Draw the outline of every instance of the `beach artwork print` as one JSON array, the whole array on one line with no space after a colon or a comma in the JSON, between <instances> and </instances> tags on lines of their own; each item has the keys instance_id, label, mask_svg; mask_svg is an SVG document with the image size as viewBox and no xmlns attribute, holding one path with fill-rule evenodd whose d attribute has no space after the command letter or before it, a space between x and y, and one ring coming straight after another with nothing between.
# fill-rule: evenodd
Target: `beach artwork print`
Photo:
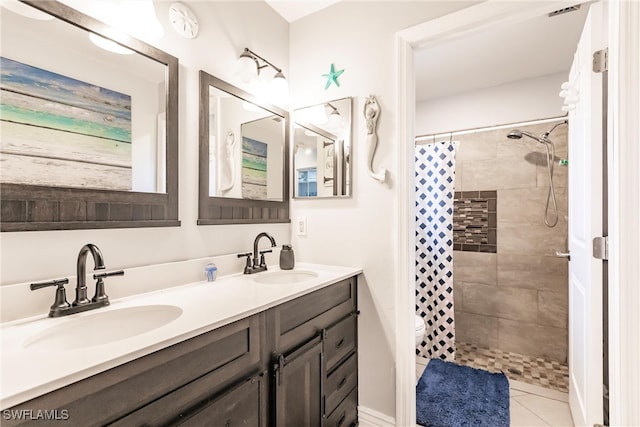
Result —
<instances>
[{"instance_id":1,"label":"beach artwork print","mask_svg":"<svg viewBox=\"0 0 640 427\"><path fill-rule=\"evenodd\" d=\"M242 144L242 197L248 199L255 199L262 200L267 199L267 150L268 146L266 143L243 137Z\"/></svg>"},{"instance_id":2,"label":"beach artwork print","mask_svg":"<svg viewBox=\"0 0 640 427\"><path fill-rule=\"evenodd\" d=\"M132 142L131 107L131 96L7 58L0 56L0 130L1 134L0 151L0 182L54 186L125 190L131 190L132 172L131 149Z\"/></svg>"}]
</instances>

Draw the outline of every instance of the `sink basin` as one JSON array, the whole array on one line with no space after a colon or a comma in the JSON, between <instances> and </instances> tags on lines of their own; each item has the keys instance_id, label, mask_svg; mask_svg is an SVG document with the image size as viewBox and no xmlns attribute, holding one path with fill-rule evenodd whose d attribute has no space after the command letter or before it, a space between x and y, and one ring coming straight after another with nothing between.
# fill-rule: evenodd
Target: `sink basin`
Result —
<instances>
[{"instance_id":1,"label":"sink basin","mask_svg":"<svg viewBox=\"0 0 640 427\"><path fill-rule=\"evenodd\" d=\"M305 270L283 270L279 271L260 273L253 278L256 282L264 284L293 284L303 282L319 276L317 272Z\"/></svg>"},{"instance_id":2,"label":"sink basin","mask_svg":"<svg viewBox=\"0 0 640 427\"><path fill-rule=\"evenodd\" d=\"M148 305L123 308L105 311L97 311L67 319L59 319L60 323L50 327L28 338L23 344L24 348L33 349L56 350L69 350L85 348L117 341L144 333L161 327L178 318L182 313L182 309L172 305Z\"/></svg>"}]
</instances>

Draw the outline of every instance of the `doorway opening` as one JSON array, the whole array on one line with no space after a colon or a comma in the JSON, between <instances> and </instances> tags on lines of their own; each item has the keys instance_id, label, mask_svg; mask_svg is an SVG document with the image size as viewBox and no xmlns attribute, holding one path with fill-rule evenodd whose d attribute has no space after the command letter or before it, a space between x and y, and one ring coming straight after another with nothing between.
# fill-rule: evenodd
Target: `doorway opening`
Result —
<instances>
[{"instance_id":1,"label":"doorway opening","mask_svg":"<svg viewBox=\"0 0 640 427\"><path fill-rule=\"evenodd\" d=\"M463 36L473 33L477 35L475 31L479 33L486 33L488 28L496 27L497 23L504 24L521 23L529 19L539 17L542 8L531 4L526 11L522 10L518 11L514 9L511 14L505 14L504 10L498 11L492 18L488 18L488 13L481 14L476 18L470 17L471 13L466 14L466 17L463 17L462 22L454 22L457 17L445 17L436 24L443 24L439 26L430 21L431 28L417 26L400 34L399 45L399 58L401 62L400 67L407 66L413 69L414 53L416 65L419 61L418 55L421 49L433 47L444 46L452 41L458 40ZM480 108L472 103L467 103L465 108L469 111L475 109L475 114L467 114L468 122L461 121L459 120L452 124L447 122L447 120L432 120L430 123L440 127L435 129L423 130L419 128L421 122L418 117L414 124L411 117L407 119L406 128L409 132L406 136L408 141L417 135L422 135L445 134L449 140L449 135L459 129L478 128L503 124L513 124L522 121L527 121L542 117L549 117L549 114L537 114L500 120L494 116L492 117L489 113L496 104L502 102L508 108L509 105L513 106L517 105L517 101L510 102L502 101L498 98L494 98L494 102L482 104ZM418 98L415 93L409 94L411 87L411 80L417 71L413 70L407 76L401 75L399 82L399 90L405 93L406 97L400 97L400 107L406 106L408 113L415 107L412 102L414 98ZM406 171L408 176L411 176L411 181L406 183L406 190L401 197L405 197L404 202L408 200L413 200L413 170L412 166L413 154L413 150L408 148L402 153L401 158L408 163L401 165ZM436 65L434 66L442 68L444 75L448 73L450 77L461 70L454 70L454 72L446 68L446 61L439 61L434 59L435 57L431 55L431 59ZM460 55L452 54L453 61L457 61L456 64L461 69L473 76L476 67L466 68L460 65ZM537 107L535 98L526 97L520 100L521 103L528 103L529 108L529 112ZM568 54L566 68L564 69L562 78L566 80L573 53L575 50L575 44L570 56ZM554 88L551 96L557 97L561 84L563 80L558 80L553 84ZM437 108L440 112L441 116L446 116L449 120L453 117L459 119L460 115L458 110L458 115L445 113L443 108ZM406 246L407 252L411 255L415 250L413 239L409 239ZM404 277L411 281L414 276L414 272L412 267L408 267ZM553 256L553 250L566 251L566 239L565 246L555 247L548 248L552 253L548 256ZM410 224L411 220L407 217L407 222L400 225L408 229L412 229ZM493 86L498 89L501 87L507 92L506 88L507 84L498 83ZM461 98L466 94L462 91L450 96L450 98L456 97ZM486 295L486 293L475 291L475 295L479 295L479 299ZM439 107L446 105L445 96L440 96L442 102ZM579 36L582 25L577 25L576 33ZM482 307L472 307L470 310L481 311ZM562 100L557 98L557 105L562 106ZM535 78L526 75L522 80ZM480 119L485 121L482 123L472 122ZM400 415L397 421L402 423L402 415ZM503 309L507 304L502 304L498 309ZM513 107L511 113L519 113ZM490 4L486 7L485 12L491 8ZM539 209L544 210L544 201ZM405 105L401 103L405 100L409 102ZM464 288L462 305L464 306ZM484 189L480 189L476 191L489 191ZM408 366L404 372L410 371ZM566 275L564 275L565 283L566 288ZM471 92L474 90L466 90L466 92ZM507 57L506 61L512 59ZM552 115L558 117L557 113ZM539 92L539 90L534 90L534 92ZM559 107L555 112L559 112ZM413 133L410 131L414 127ZM473 294L474 290L469 291ZM545 11L546 14L551 11ZM536 157L530 156L531 159ZM497 235L499 240L500 234ZM466 18L468 22L464 22ZM412 368L411 371L416 372ZM404 80L406 76L408 79ZM464 170L462 174L464 177Z\"/></svg>"}]
</instances>

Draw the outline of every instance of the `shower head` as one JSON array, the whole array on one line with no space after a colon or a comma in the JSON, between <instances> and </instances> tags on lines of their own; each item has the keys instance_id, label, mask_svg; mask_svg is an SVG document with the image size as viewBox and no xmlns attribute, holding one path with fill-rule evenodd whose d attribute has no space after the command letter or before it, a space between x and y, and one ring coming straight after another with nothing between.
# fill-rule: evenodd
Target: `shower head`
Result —
<instances>
[{"instance_id":1,"label":"shower head","mask_svg":"<svg viewBox=\"0 0 640 427\"><path fill-rule=\"evenodd\" d=\"M513 130L507 134L507 138L512 139L522 139L523 135L531 138L541 143L546 144L552 144L552 141L547 138L555 128L559 126L564 124L568 124L568 120L563 120L555 125L541 137L535 135L529 132L516 129Z\"/></svg>"},{"instance_id":2,"label":"shower head","mask_svg":"<svg viewBox=\"0 0 640 427\"><path fill-rule=\"evenodd\" d=\"M524 136L526 136L535 140L541 143L546 144L547 144L552 142L545 138L547 137L539 137L533 134L526 131L523 131L517 129L513 130L507 134L507 138L512 139L520 139Z\"/></svg>"},{"instance_id":3,"label":"shower head","mask_svg":"<svg viewBox=\"0 0 640 427\"><path fill-rule=\"evenodd\" d=\"M507 138L512 139L521 139L524 135L545 145L547 169L549 180L549 189L544 214L544 223L549 227L554 227L557 223L559 218L558 214L558 210L553 180L553 164L555 160L555 147L552 141L547 138L555 128L563 124L568 124L568 120L564 120L554 125L549 131L544 133L542 137L540 137L529 132L516 129L513 130L507 134ZM554 209L554 214L551 218L549 215L549 207L551 202ZM532 160L529 154L524 158L530 161ZM536 155L541 153L529 153ZM533 161L537 164L537 159Z\"/></svg>"},{"instance_id":4,"label":"shower head","mask_svg":"<svg viewBox=\"0 0 640 427\"><path fill-rule=\"evenodd\" d=\"M507 134L507 138L512 139L521 139L523 135L522 132L516 129L512 131Z\"/></svg>"}]
</instances>

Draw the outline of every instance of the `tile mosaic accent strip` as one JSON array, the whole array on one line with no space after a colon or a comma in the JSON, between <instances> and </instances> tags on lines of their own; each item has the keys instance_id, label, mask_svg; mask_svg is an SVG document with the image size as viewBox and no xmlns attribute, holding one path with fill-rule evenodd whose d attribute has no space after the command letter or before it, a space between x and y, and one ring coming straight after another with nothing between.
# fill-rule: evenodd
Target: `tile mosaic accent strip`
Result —
<instances>
[{"instance_id":1,"label":"tile mosaic accent strip","mask_svg":"<svg viewBox=\"0 0 640 427\"><path fill-rule=\"evenodd\" d=\"M502 351L498 349L484 347L468 343L456 342L457 349L455 361L460 364L493 372L503 372L510 379L527 383L563 392L568 393L569 377L567 364L543 359L543 358Z\"/></svg>"},{"instance_id":2,"label":"tile mosaic accent strip","mask_svg":"<svg viewBox=\"0 0 640 427\"><path fill-rule=\"evenodd\" d=\"M497 191L465 191L463 192L455 192L454 201L453 224L454 250L497 253L497 214Z\"/></svg>"}]
</instances>

